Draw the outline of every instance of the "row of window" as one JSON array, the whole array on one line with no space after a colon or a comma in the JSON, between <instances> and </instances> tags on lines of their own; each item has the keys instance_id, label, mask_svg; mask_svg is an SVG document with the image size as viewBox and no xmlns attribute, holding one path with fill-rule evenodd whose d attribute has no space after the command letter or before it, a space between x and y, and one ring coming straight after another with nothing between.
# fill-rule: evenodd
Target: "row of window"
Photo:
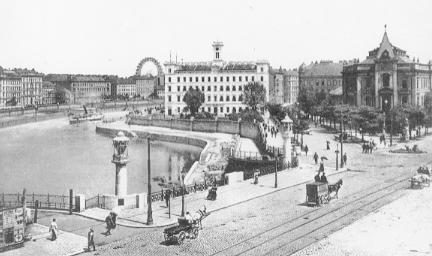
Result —
<instances>
[{"instance_id":1,"label":"row of window","mask_svg":"<svg viewBox=\"0 0 432 256\"><path fill-rule=\"evenodd\" d=\"M109 88L74 88L74 90L72 91L78 92L76 91L87 92L102 92L106 91L109 92Z\"/></svg>"},{"instance_id":2,"label":"row of window","mask_svg":"<svg viewBox=\"0 0 432 256\"><path fill-rule=\"evenodd\" d=\"M305 80L304 83L306 85L311 86L315 84L315 86L319 86L319 85L323 86L328 85L326 86L335 85L341 85L342 83L342 81L340 80L333 79L331 80Z\"/></svg>"},{"instance_id":3,"label":"row of window","mask_svg":"<svg viewBox=\"0 0 432 256\"><path fill-rule=\"evenodd\" d=\"M219 86L219 91L223 92L225 88L225 91L242 91L242 87L243 88L241 85L237 86L233 85L233 86L226 85L225 87L223 85ZM200 90L203 92L208 91L206 92L211 92L212 90L212 86L206 86L208 87L203 86L199 87L200 86L195 86L195 90L201 89ZM184 90L182 91L187 91L187 86L183 86L183 88L180 87L182 86L177 86L177 92L180 92L182 88ZM213 91L216 92L218 91L218 86L213 86ZM172 86L168 86L168 92L172 92ZM205 90L206 89L208 90Z\"/></svg>"},{"instance_id":4,"label":"row of window","mask_svg":"<svg viewBox=\"0 0 432 256\"><path fill-rule=\"evenodd\" d=\"M206 111L210 113L218 114L219 113L227 113L225 114L234 113L240 112L244 109L242 107L238 107L238 109L235 107L229 108L231 107L210 107L204 108L206 107L201 107L200 111L202 112ZM172 115L172 109L169 108L168 111L168 115ZM179 107L177 107L177 113L181 113L181 108Z\"/></svg>"},{"instance_id":5,"label":"row of window","mask_svg":"<svg viewBox=\"0 0 432 256\"><path fill-rule=\"evenodd\" d=\"M200 82L199 80L200 80L198 76L196 76L194 80L193 77L189 77L189 82ZM182 79L184 81L182 82L187 82L187 77L183 77L181 78L179 75L177 78L177 83L181 82ZM220 76L219 78L219 82L224 82L224 76ZM226 76L225 78L225 82L230 82L230 76ZM214 76L213 78L213 82L218 82L218 77ZM249 77L248 76L244 76L245 83L249 81ZM241 82L242 82L243 77L242 76L238 76L238 81ZM236 76L232 76L232 82L236 82ZM201 77L201 82L204 82L206 80L204 76ZM168 82L171 83L173 77L168 77ZM207 82L211 82L211 78L209 75L207 78ZM264 80L264 76L260 76L260 81L263 82ZM255 76L251 76L251 81L255 81Z\"/></svg>"},{"instance_id":6,"label":"row of window","mask_svg":"<svg viewBox=\"0 0 432 256\"><path fill-rule=\"evenodd\" d=\"M225 95L225 102L230 102L230 101L234 102L239 101L237 102L242 102L243 100L243 96L241 95L237 98L235 95L231 97L227 95L226 97ZM214 95L213 98L213 102L218 102L218 96L219 98L219 102L224 102L224 96L220 96ZM182 96L178 95L177 98L177 102L182 102ZM172 102L172 96L170 95L168 95L168 102ZM211 102L212 97L208 95L207 98L207 102Z\"/></svg>"}]
</instances>

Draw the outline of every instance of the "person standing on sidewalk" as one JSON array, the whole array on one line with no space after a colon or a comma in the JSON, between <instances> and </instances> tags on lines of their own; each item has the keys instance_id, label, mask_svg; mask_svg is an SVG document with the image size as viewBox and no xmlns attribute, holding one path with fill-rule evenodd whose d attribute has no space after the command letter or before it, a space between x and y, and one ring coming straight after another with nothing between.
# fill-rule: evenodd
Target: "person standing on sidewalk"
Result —
<instances>
[{"instance_id":1,"label":"person standing on sidewalk","mask_svg":"<svg viewBox=\"0 0 432 256\"><path fill-rule=\"evenodd\" d=\"M329 150L330 150L330 141L327 140L326 143L326 149Z\"/></svg>"},{"instance_id":2,"label":"person standing on sidewalk","mask_svg":"<svg viewBox=\"0 0 432 256\"><path fill-rule=\"evenodd\" d=\"M88 234L88 250L89 252L92 245L94 251L96 251L95 247L94 238L94 230L91 228L90 227Z\"/></svg>"},{"instance_id":3,"label":"person standing on sidewalk","mask_svg":"<svg viewBox=\"0 0 432 256\"><path fill-rule=\"evenodd\" d=\"M346 151L343 156L343 160L345 167L347 163L347 158Z\"/></svg>"},{"instance_id":4,"label":"person standing on sidewalk","mask_svg":"<svg viewBox=\"0 0 432 256\"><path fill-rule=\"evenodd\" d=\"M316 151L313 156L313 158L315 162L315 164L318 164L318 159L319 157Z\"/></svg>"},{"instance_id":5,"label":"person standing on sidewalk","mask_svg":"<svg viewBox=\"0 0 432 256\"><path fill-rule=\"evenodd\" d=\"M57 227L56 219L53 219L50 225L49 232L50 230L51 236L51 240L53 241L57 239L58 225Z\"/></svg>"},{"instance_id":6,"label":"person standing on sidewalk","mask_svg":"<svg viewBox=\"0 0 432 256\"><path fill-rule=\"evenodd\" d=\"M304 150L307 157L308 151L309 150L307 145L305 145Z\"/></svg>"},{"instance_id":7,"label":"person standing on sidewalk","mask_svg":"<svg viewBox=\"0 0 432 256\"><path fill-rule=\"evenodd\" d=\"M168 190L167 189L165 193L165 197L166 207L168 208L171 195L171 190L169 189Z\"/></svg>"}]
</instances>

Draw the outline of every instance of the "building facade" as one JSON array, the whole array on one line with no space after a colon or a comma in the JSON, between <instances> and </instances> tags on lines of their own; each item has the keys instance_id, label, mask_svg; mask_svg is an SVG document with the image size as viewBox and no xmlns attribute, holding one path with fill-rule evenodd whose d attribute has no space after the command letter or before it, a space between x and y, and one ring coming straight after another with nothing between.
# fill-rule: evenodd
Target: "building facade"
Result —
<instances>
[{"instance_id":1,"label":"building facade","mask_svg":"<svg viewBox=\"0 0 432 256\"><path fill-rule=\"evenodd\" d=\"M269 95L270 99L269 102L284 105L289 105L293 104L297 101L299 84L298 86L298 72L295 70L288 70L280 68L277 70L271 70L269 89Z\"/></svg>"},{"instance_id":2,"label":"building facade","mask_svg":"<svg viewBox=\"0 0 432 256\"><path fill-rule=\"evenodd\" d=\"M200 111L205 111L219 116L239 112L247 107L243 103L242 93L245 85L249 82L260 82L264 86L266 93L266 101L269 101L270 66L267 61L247 62L227 62L222 59L223 42L213 42L213 60L206 62L190 62L186 63L168 62L164 64L166 69L165 80L165 113L172 115L176 115L181 113L186 105L183 101L183 97L189 88L199 89L204 93L205 99Z\"/></svg>"},{"instance_id":3,"label":"building facade","mask_svg":"<svg viewBox=\"0 0 432 256\"><path fill-rule=\"evenodd\" d=\"M126 97L135 97L133 96L137 95L136 88L136 84L134 80L132 79L125 79L121 78L117 80L117 85L116 89L117 91L116 95L118 96L119 95Z\"/></svg>"},{"instance_id":4,"label":"building facade","mask_svg":"<svg viewBox=\"0 0 432 256\"><path fill-rule=\"evenodd\" d=\"M144 75L146 76L142 76L136 77L136 94L140 96L141 97L148 98L151 94L155 92L157 85L158 81L158 77L150 75Z\"/></svg>"},{"instance_id":5,"label":"building facade","mask_svg":"<svg viewBox=\"0 0 432 256\"><path fill-rule=\"evenodd\" d=\"M79 75L71 77L71 92L73 96L73 103L75 104L98 103L103 101L107 97L111 97L111 85L110 80L103 76L91 76Z\"/></svg>"},{"instance_id":6,"label":"building facade","mask_svg":"<svg viewBox=\"0 0 432 256\"><path fill-rule=\"evenodd\" d=\"M303 64L299 68L299 85L300 89L304 90L311 93L324 92L328 94L331 91L337 88L342 86L342 72L344 64L345 65L349 63L346 61L332 62L334 61L322 61L318 62L316 61L308 65Z\"/></svg>"},{"instance_id":7,"label":"building facade","mask_svg":"<svg viewBox=\"0 0 432 256\"><path fill-rule=\"evenodd\" d=\"M23 106L22 101L22 78L15 72L11 70L3 70L0 66L0 108L10 107L17 106Z\"/></svg>"},{"instance_id":8,"label":"building facade","mask_svg":"<svg viewBox=\"0 0 432 256\"><path fill-rule=\"evenodd\" d=\"M55 94L56 91L55 84L52 83L48 81L43 81L42 90L42 100L41 104L46 105L57 104Z\"/></svg>"},{"instance_id":9,"label":"building facade","mask_svg":"<svg viewBox=\"0 0 432 256\"><path fill-rule=\"evenodd\" d=\"M360 106L364 105L387 110L399 104L405 104L423 107L426 93L431 92L431 85L432 67L431 62L424 64L420 63L418 59L410 59L405 50L400 49L390 43L387 33L385 32L379 47L372 50L364 61L358 61L350 65L345 66L343 70L343 94L344 102L348 104Z\"/></svg>"}]
</instances>

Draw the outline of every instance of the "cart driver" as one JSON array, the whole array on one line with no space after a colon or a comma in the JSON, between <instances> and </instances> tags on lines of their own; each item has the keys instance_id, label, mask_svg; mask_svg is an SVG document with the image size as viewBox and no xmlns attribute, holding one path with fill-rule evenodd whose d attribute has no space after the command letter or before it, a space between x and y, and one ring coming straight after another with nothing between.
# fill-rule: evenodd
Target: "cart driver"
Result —
<instances>
[{"instance_id":1,"label":"cart driver","mask_svg":"<svg viewBox=\"0 0 432 256\"><path fill-rule=\"evenodd\" d=\"M325 175L325 172L322 172L321 179L320 181L324 183L328 183L327 179Z\"/></svg>"},{"instance_id":2,"label":"cart driver","mask_svg":"<svg viewBox=\"0 0 432 256\"><path fill-rule=\"evenodd\" d=\"M194 222L195 221L193 217L190 213L191 212L186 212L186 213L185 217L189 224L193 224Z\"/></svg>"}]
</instances>

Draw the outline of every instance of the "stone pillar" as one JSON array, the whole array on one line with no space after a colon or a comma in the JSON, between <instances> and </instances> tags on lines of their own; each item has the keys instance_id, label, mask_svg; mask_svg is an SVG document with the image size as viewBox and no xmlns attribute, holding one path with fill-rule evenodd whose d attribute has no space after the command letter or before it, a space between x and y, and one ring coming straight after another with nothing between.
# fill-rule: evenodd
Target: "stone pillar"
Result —
<instances>
[{"instance_id":1,"label":"stone pillar","mask_svg":"<svg viewBox=\"0 0 432 256\"><path fill-rule=\"evenodd\" d=\"M118 196L123 196L127 195L127 169L126 164L124 164L116 163L116 170L115 189L115 195Z\"/></svg>"},{"instance_id":2,"label":"stone pillar","mask_svg":"<svg viewBox=\"0 0 432 256\"><path fill-rule=\"evenodd\" d=\"M379 94L378 92L379 88L379 73L375 73L375 108L379 108L380 107Z\"/></svg>"},{"instance_id":3,"label":"stone pillar","mask_svg":"<svg viewBox=\"0 0 432 256\"><path fill-rule=\"evenodd\" d=\"M394 68L395 72L393 72L393 77L392 75L393 79L392 83L393 85L393 92L392 107L395 107L398 103L398 94L397 77L397 67Z\"/></svg>"},{"instance_id":4,"label":"stone pillar","mask_svg":"<svg viewBox=\"0 0 432 256\"><path fill-rule=\"evenodd\" d=\"M362 105L361 100L361 77L358 76L356 79L356 106L360 106Z\"/></svg>"},{"instance_id":5,"label":"stone pillar","mask_svg":"<svg viewBox=\"0 0 432 256\"><path fill-rule=\"evenodd\" d=\"M289 135L289 133L283 133L283 141L284 159L284 164L283 162L284 168L285 168L289 166L292 161L292 152L291 139Z\"/></svg>"},{"instance_id":6,"label":"stone pillar","mask_svg":"<svg viewBox=\"0 0 432 256\"><path fill-rule=\"evenodd\" d=\"M85 195L81 194L77 194L75 197L75 211L80 212L84 211L86 206Z\"/></svg>"}]
</instances>

